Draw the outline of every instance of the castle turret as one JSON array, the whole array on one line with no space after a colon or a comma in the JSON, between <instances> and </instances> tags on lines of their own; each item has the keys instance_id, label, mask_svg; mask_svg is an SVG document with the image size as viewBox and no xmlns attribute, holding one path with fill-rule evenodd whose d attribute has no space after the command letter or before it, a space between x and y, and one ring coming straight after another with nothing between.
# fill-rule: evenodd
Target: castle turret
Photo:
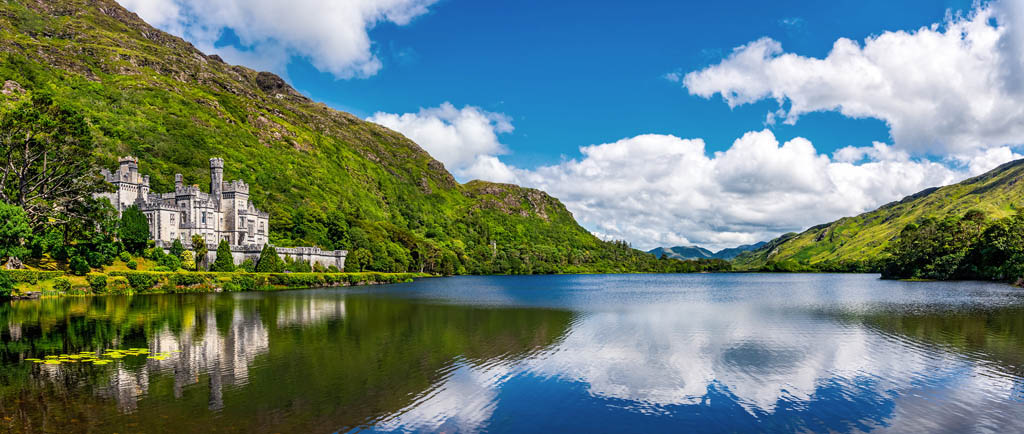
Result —
<instances>
[{"instance_id":1,"label":"castle turret","mask_svg":"<svg viewBox=\"0 0 1024 434\"><path fill-rule=\"evenodd\" d=\"M210 158L211 184L211 196L219 209L220 205L222 195L223 173L223 160L219 158Z\"/></svg>"},{"instance_id":2,"label":"castle turret","mask_svg":"<svg viewBox=\"0 0 1024 434\"><path fill-rule=\"evenodd\" d=\"M118 172L122 173L122 179L135 181L128 177L138 172L138 161L135 157L127 156L119 159L119 168Z\"/></svg>"},{"instance_id":3,"label":"castle turret","mask_svg":"<svg viewBox=\"0 0 1024 434\"><path fill-rule=\"evenodd\" d=\"M184 186L183 181L183 175L181 174L176 174L175 177L175 191L179 190Z\"/></svg>"}]
</instances>

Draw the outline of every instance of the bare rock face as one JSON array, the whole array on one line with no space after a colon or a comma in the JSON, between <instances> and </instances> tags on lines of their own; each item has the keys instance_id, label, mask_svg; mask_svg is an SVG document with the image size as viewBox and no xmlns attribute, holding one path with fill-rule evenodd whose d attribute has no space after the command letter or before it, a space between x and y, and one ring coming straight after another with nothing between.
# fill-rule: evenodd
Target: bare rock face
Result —
<instances>
[{"instance_id":1,"label":"bare rock face","mask_svg":"<svg viewBox=\"0 0 1024 434\"><path fill-rule=\"evenodd\" d=\"M11 270L24 269L25 267L21 261L16 257L11 257L8 261L4 266L4 269Z\"/></svg>"},{"instance_id":2,"label":"bare rock face","mask_svg":"<svg viewBox=\"0 0 1024 434\"><path fill-rule=\"evenodd\" d=\"M0 93L5 95L20 94L24 92L24 89L20 85L20 84L12 80L7 80L3 85L2 89L0 89Z\"/></svg>"},{"instance_id":3,"label":"bare rock face","mask_svg":"<svg viewBox=\"0 0 1024 434\"><path fill-rule=\"evenodd\" d=\"M289 93L290 87L281 77L269 72L259 72L256 77L256 83L259 88L269 95L273 95L281 93Z\"/></svg>"}]
</instances>

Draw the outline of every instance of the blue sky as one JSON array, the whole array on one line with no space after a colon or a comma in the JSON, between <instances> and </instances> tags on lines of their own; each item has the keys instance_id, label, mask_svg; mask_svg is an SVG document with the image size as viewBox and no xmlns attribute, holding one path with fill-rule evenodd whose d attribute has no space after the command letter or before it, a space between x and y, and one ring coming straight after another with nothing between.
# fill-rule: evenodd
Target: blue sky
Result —
<instances>
[{"instance_id":1,"label":"blue sky","mask_svg":"<svg viewBox=\"0 0 1024 434\"><path fill-rule=\"evenodd\" d=\"M958 181L1024 155L1024 2L1005 0L778 2L749 1L717 2L654 1L619 3L587 1L523 2L444 0L121 0L145 20L231 62L281 74L300 91L331 106L399 131L420 144L462 181L481 179L540 188L562 200L582 225L604 239L625 239L640 248L696 244L715 249L755 242L869 210L926 188Z\"/></svg>"},{"instance_id":2,"label":"blue sky","mask_svg":"<svg viewBox=\"0 0 1024 434\"><path fill-rule=\"evenodd\" d=\"M563 155L576 156L578 146L604 143L648 132L706 138L709 150L722 150L747 131L763 128L765 113L774 109L774 101L731 109L718 101L691 96L677 84L664 79L665 73L693 71L720 61L732 48L767 35L779 41L787 51L818 57L826 55L837 37L859 39L888 30L912 30L942 20L948 10L970 10L971 1L850 1L828 2L786 1L687 2L669 1L632 2L628 8L620 2L563 1L559 2L529 2L444 0L406 26L382 24L369 32L384 65L379 73L366 79L342 80L316 70L304 59L296 58L286 71L294 86L316 99L365 118L377 111L405 113L451 101L455 106L472 105L511 116L516 131L500 138L511 150L502 160L523 167L554 163ZM799 135L811 139L821 152L829 152L840 147L888 140L888 130L882 120L850 120L832 112L810 115L795 126L780 125L773 129L782 141Z\"/></svg>"}]
</instances>

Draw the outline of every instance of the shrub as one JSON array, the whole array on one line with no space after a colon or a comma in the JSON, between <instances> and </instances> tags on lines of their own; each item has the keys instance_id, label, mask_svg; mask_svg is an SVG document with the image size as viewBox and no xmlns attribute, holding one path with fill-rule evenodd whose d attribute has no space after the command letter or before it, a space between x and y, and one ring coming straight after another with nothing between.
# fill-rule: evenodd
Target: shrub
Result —
<instances>
[{"instance_id":1,"label":"shrub","mask_svg":"<svg viewBox=\"0 0 1024 434\"><path fill-rule=\"evenodd\" d=\"M236 290L245 291L254 291L257 287L257 283L255 277L251 275L236 275L231 278L230 284L237 288ZM228 290L226 284L225 286L225 290Z\"/></svg>"},{"instance_id":2,"label":"shrub","mask_svg":"<svg viewBox=\"0 0 1024 434\"><path fill-rule=\"evenodd\" d=\"M8 277L7 273L0 269L0 297L4 298L9 297L13 294L15 284L13 280Z\"/></svg>"},{"instance_id":3,"label":"shrub","mask_svg":"<svg viewBox=\"0 0 1024 434\"><path fill-rule=\"evenodd\" d=\"M113 276L108 280L107 287L107 293L112 294L123 295L131 293L131 286L129 282L126 277L120 276Z\"/></svg>"},{"instance_id":4,"label":"shrub","mask_svg":"<svg viewBox=\"0 0 1024 434\"><path fill-rule=\"evenodd\" d=\"M250 273L255 272L256 266L254 261L250 258L246 258L238 267L235 271L242 271Z\"/></svg>"},{"instance_id":5,"label":"shrub","mask_svg":"<svg viewBox=\"0 0 1024 434\"><path fill-rule=\"evenodd\" d=\"M158 272L168 272L172 271L167 267L163 266L158 266L153 268L149 271Z\"/></svg>"},{"instance_id":6,"label":"shrub","mask_svg":"<svg viewBox=\"0 0 1024 434\"><path fill-rule=\"evenodd\" d=\"M70 270L74 275L83 276L90 272L90 268L89 264L85 259L80 256L75 256L70 259L69 266Z\"/></svg>"},{"instance_id":7,"label":"shrub","mask_svg":"<svg viewBox=\"0 0 1024 434\"><path fill-rule=\"evenodd\" d=\"M299 273L307 273L312 272L312 268L308 261L301 260L297 260L293 262L288 266L288 271Z\"/></svg>"},{"instance_id":8,"label":"shrub","mask_svg":"<svg viewBox=\"0 0 1024 434\"><path fill-rule=\"evenodd\" d=\"M326 272L326 268L319 262L315 262L312 267L313 271L318 273L322 273Z\"/></svg>"},{"instance_id":9,"label":"shrub","mask_svg":"<svg viewBox=\"0 0 1024 434\"><path fill-rule=\"evenodd\" d=\"M62 277L54 280L53 286L54 290L63 293L67 293L72 289L72 285L68 279Z\"/></svg>"},{"instance_id":10,"label":"shrub","mask_svg":"<svg viewBox=\"0 0 1024 434\"><path fill-rule=\"evenodd\" d=\"M136 270L138 266L137 262L133 259L130 259L126 264L128 268L132 270Z\"/></svg>"},{"instance_id":11,"label":"shrub","mask_svg":"<svg viewBox=\"0 0 1024 434\"><path fill-rule=\"evenodd\" d=\"M194 255L192 251L185 250L182 254L181 264L183 269L192 271L196 269L196 264L194 259Z\"/></svg>"},{"instance_id":12,"label":"shrub","mask_svg":"<svg viewBox=\"0 0 1024 434\"><path fill-rule=\"evenodd\" d=\"M123 275L126 279L131 288L138 292L147 291L157 284L160 279L160 275L158 274L146 272L127 272L125 273L112 273L112 275Z\"/></svg>"},{"instance_id":13,"label":"shrub","mask_svg":"<svg viewBox=\"0 0 1024 434\"><path fill-rule=\"evenodd\" d=\"M181 261L178 256L169 254L161 257L158 261L158 265L165 267L170 271L175 271L181 268Z\"/></svg>"},{"instance_id":14,"label":"shrub","mask_svg":"<svg viewBox=\"0 0 1024 434\"><path fill-rule=\"evenodd\" d=\"M107 275L95 273L91 273L87 275L87 280L93 292L98 294L105 293L107 285Z\"/></svg>"},{"instance_id":15,"label":"shrub","mask_svg":"<svg viewBox=\"0 0 1024 434\"><path fill-rule=\"evenodd\" d=\"M162 257L166 255L162 249L163 248L153 247L145 250L144 257L151 260L158 261Z\"/></svg>"},{"instance_id":16,"label":"shrub","mask_svg":"<svg viewBox=\"0 0 1024 434\"><path fill-rule=\"evenodd\" d=\"M119 258L122 262L127 263L132 260L132 258L131 254L126 251L124 251L120 253Z\"/></svg>"},{"instance_id":17,"label":"shrub","mask_svg":"<svg viewBox=\"0 0 1024 434\"><path fill-rule=\"evenodd\" d=\"M181 259L182 254L185 250L183 245L180 239L175 239L172 244L171 248L170 248L168 253L172 256L177 257L175 258Z\"/></svg>"},{"instance_id":18,"label":"shrub","mask_svg":"<svg viewBox=\"0 0 1024 434\"><path fill-rule=\"evenodd\" d=\"M15 283L26 283L34 285L44 280L48 280L62 276L64 273L57 271L18 270L6 270L5 272L8 278L12 280Z\"/></svg>"},{"instance_id":19,"label":"shrub","mask_svg":"<svg viewBox=\"0 0 1024 434\"><path fill-rule=\"evenodd\" d=\"M337 266L333 265L330 265L327 269L328 272L333 273L340 273L340 271Z\"/></svg>"}]
</instances>

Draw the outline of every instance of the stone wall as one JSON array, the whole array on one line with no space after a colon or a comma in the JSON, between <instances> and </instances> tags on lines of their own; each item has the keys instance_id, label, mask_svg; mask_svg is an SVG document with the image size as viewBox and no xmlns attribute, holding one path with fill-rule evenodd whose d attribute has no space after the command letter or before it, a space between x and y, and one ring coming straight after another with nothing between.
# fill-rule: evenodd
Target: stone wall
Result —
<instances>
[{"instance_id":1,"label":"stone wall","mask_svg":"<svg viewBox=\"0 0 1024 434\"><path fill-rule=\"evenodd\" d=\"M348 252L344 250L337 250L329 251L314 247L302 247L288 248L277 247L278 256L283 260L286 256L290 256L297 261L307 261L312 265L318 262L325 267L335 266L340 270L344 270L345 260ZM257 262L263 246L250 244L241 246L231 246L233 259L236 266L248 259ZM207 265L212 264L216 258L217 244L207 244ZM172 244L167 242L156 241L156 245L168 253ZM185 245L187 250L191 250L189 245Z\"/></svg>"}]
</instances>

